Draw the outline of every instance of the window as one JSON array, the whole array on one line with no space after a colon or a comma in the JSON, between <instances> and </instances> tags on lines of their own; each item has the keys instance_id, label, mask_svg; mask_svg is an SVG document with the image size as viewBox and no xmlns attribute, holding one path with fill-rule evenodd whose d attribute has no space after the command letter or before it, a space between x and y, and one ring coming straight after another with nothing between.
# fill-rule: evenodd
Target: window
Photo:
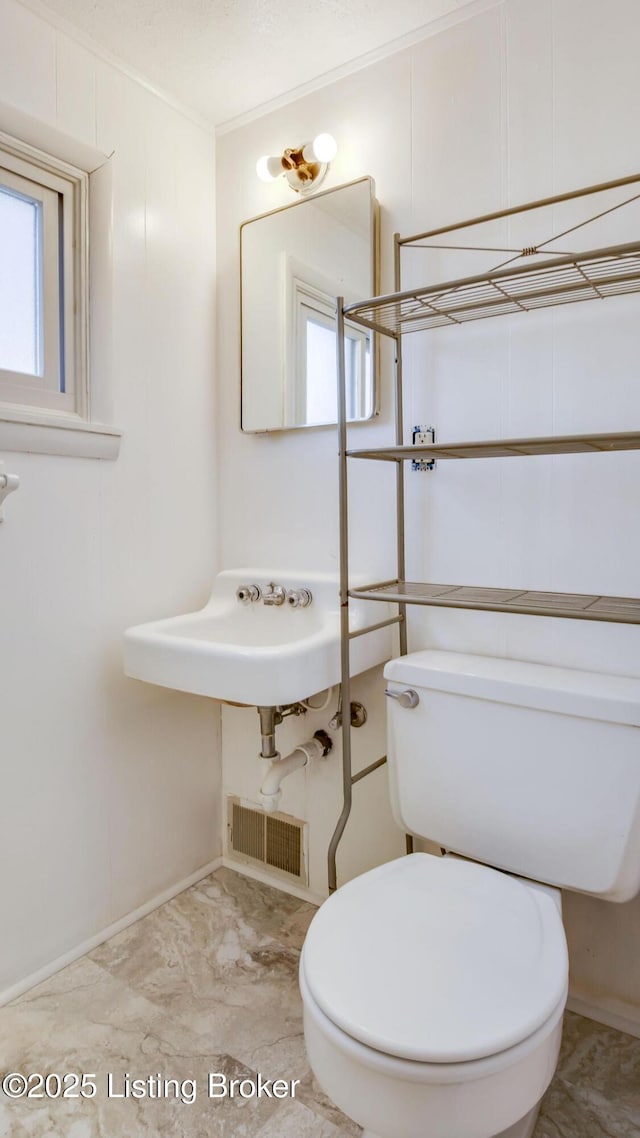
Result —
<instances>
[{"instance_id":1,"label":"window","mask_svg":"<svg viewBox=\"0 0 640 1138\"><path fill-rule=\"evenodd\" d=\"M87 412L86 260L87 256L87 174L16 141L0 135L0 403L7 407L53 411L85 419Z\"/></svg>"},{"instance_id":2,"label":"window","mask_svg":"<svg viewBox=\"0 0 640 1138\"><path fill-rule=\"evenodd\" d=\"M304 280L293 278L295 357L295 422L307 425L319 425L335 422L337 417L336 348L335 299ZM347 321L345 325L345 374L347 418L354 421L370 418L374 412L371 376L371 336L366 330Z\"/></svg>"}]
</instances>

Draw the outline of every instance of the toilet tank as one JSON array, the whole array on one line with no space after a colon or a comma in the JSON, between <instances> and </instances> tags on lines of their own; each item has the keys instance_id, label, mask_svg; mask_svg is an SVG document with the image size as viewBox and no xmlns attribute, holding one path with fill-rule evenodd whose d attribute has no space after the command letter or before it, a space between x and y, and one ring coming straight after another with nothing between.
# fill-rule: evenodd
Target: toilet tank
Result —
<instances>
[{"instance_id":1,"label":"toilet tank","mask_svg":"<svg viewBox=\"0 0 640 1138\"><path fill-rule=\"evenodd\" d=\"M617 901L628 901L640 888L640 680L497 658L425 650L389 661L384 670L388 691L396 694L411 688L419 697L414 708L387 697L389 778L394 816L401 827L462 855L535 880Z\"/></svg>"}]
</instances>

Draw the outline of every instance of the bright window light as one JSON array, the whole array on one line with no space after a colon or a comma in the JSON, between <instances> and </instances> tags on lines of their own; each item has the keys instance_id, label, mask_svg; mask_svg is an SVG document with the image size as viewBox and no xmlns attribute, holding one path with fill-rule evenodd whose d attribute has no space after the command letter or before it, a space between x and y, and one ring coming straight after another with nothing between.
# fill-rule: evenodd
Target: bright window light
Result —
<instances>
[{"instance_id":1,"label":"bright window light","mask_svg":"<svg viewBox=\"0 0 640 1138\"><path fill-rule=\"evenodd\" d=\"M0 139L0 409L33 408L68 413L85 417L87 404L86 332L87 312L86 269L86 209L88 180L85 173L22 145L18 140Z\"/></svg>"},{"instance_id":2,"label":"bright window light","mask_svg":"<svg viewBox=\"0 0 640 1138\"><path fill-rule=\"evenodd\" d=\"M0 368L8 371L42 376L42 209L38 201L11 192L0 186L0 300Z\"/></svg>"}]
</instances>

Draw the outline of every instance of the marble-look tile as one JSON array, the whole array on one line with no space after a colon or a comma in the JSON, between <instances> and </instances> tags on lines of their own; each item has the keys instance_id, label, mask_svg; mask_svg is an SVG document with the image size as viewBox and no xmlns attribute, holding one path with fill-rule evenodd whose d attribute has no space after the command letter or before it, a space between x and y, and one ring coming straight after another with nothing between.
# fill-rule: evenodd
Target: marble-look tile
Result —
<instances>
[{"instance_id":1,"label":"marble-look tile","mask_svg":"<svg viewBox=\"0 0 640 1138\"><path fill-rule=\"evenodd\" d=\"M81 1116L62 1111L59 1103L50 1103L48 1107L23 1119L21 1132L32 1138L114 1138L155 1138L159 1134L177 1138L250 1138L257 1134L280 1105L247 1099L237 1099L212 1102L206 1097L204 1067L200 1072L191 1060L187 1068L200 1087L195 1101L191 1104L177 1099L109 1101L102 1100L90 1111L83 1111ZM216 1073L226 1071L233 1077L247 1076L246 1070L228 1057L212 1057ZM174 1063L171 1068L175 1078L181 1079L179 1064ZM12 1136L18 1132L13 1130L7 1132Z\"/></svg>"},{"instance_id":2,"label":"marble-look tile","mask_svg":"<svg viewBox=\"0 0 640 1138\"><path fill-rule=\"evenodd\" d=\"M141 1048L147 1042L153 1027L163 1027L156 1009L143 998L131 992L88 958L82 958L0 1011L0 1063L4 1069L39 1071L54 1058L62 1058L79 1047L93 1048L82 1057L96 1061L132 1046L132 1039L136 1037ZM85 1062L82 1069L88 1070Z\"/></svg>"},{"instance_id":3,"label":"marble-look tile","mask_svg":"<svg viewBox=\"0 0 640 1138\"><path fill-rule=\"evenodd\" d=\"M6 1108L0 1099L0 1138L27 1138L27 1132L21 1124L13 1118L10 1107Z\"/></svg>"},{"instance_id":4,"label":"marble-look tile","mask_svg":"<svg viewBox=\"0 0 640 1138\"><path fill-rule=\"evenodd\" d=\"M255 1072L227 1055L218 1053L206 1038L167 1016L151 1002L130 989L92 961L85 958L3 1010L0 1020L3 1042L2 1069L26 1072L95 1072L98 1091L94 1099L21 1100L5 1104L3 1124L9 1124L7 1134L12 1136L19 1123L31 1138L81 1138L158 1135L231 1136L250 1138L280 1104L270 1099L208 1099L208 1073L222 1073L231 1078L255 1078ZM168 1097L118 1098L109 1095L108 1076L112 1075L112 1091L122 1094L126 1074L144 1080L157 1075L178 1081L179 1093L171 1088ZM191 1097L191 1085L184 1080L196 1080L196 1098L192 1104L181 1099Z\"/></svg>"},{"instance_id":5,"label":"marble-look tile","mask_svg":"<svg viewBox=\"0 0 640 1138\"><path fill-rule=\"evenodd\" d=\"M280 942L299 951L301 950L311 921L317 910L316 906L299 901L300 909L283 919L281 931L273 934Z\"/></svg>"},{"instance_id":6,"label":"marble-look tile","mask_svg":"<svg viewBox=\"0 0 640 1138\"><path fill-rule=\"evenodd\" d=\"M324 1118L319 1117L302 1104L292 1102L282 1107L260 1130L256 1138L345 1138L355 1132L350 1129L341 1128ZM362 1131L358 1127L356 1132L359 1136Z\"/></svg>"},{"instance_id":7,"label":"marble-look tile","mask_svg":"<svg viewBox=\"0 0 640 1138\"><path fill-rule=\"evenodd\" d=\"M159 1134L175 1138L358 1138L361 1129L334 1106L314 1081L306 1058L297 977L300 947L315 907L225 869L210 876L93 952L0 1011L0 1070L35 1071L89 1071L97 1074L98 1094L94 1100L10 1101L0 1094L0 1138L154 1138ZM640 1132L640 1041L568 1012L558 1071L543 1102L534 1138L636 1138ZM295 1100L240 1098L210 1100L207 1093L209 1072L236 1078L300 1078ZM126 1072L134 1079L153 1076L197 1082L193 1104L173 1098L118 1099L107 1095L107 1073L119 1092ZM190 1084L185 1082L185 1097L190 1097Z\"/></svg>"},{"instance_id":8,"label":"marble-look tile","mask_svg":"<svg viewBox=\"0 0 640 1138\"><path fill-rule=\"evenodd\" d=\"M301 949L309 924L318 907L230 870L222 868L205 881L205 886L215 880L243 913L256 931L294 949Z\"/></svg>"},{"instance_id":9,"label":"marble-look tile","mask_svg":"<svg viewBox=\"0 0 640 1138\"><path fill-rule=\"evenodd\" d=\"M544 1098L533 1138L638 1138L638 1125L613 1104L603 1101L599 1104L594 1103L589 1094L564 1082L560 1077L556 1076Z\"/></svg>"},{"instance_id":10,"label":"marble-look tile","mask_svg":"<svg viewBox=\"0 0 640 1138\"><path fill-rule=\"evenodd\" d=\"M227 870L220 870L95 950L90 957L119 979L161 1002L176 1001L188 994L204 997L217 993L221 982L234 981L241 992L244 982L263 981L269 973L277 977L290 977L297 968L297 954L304 938L306 918L313 915L314 907Z\"/></svg>"},{"instance_id":11,"label":"marble-look tile","mask_svg":"<svg viewBox=\"0 0 640 1138\"><path fill-rule=\"evenodd\" d=\"M337 1128L341 1134L347 1135L351 1138L358 1138L362 1133L361 1127L351 1119L346 1117L332 1101L325 1095L309 1069L307 1074L302 1080L297 1096L300 1102L306 1105L313 1113L322 1118Z\"/></svg>"},{"instance_id":12,"label":"marble-look tile","mask_svg":"<svg viewBox=\"0 0 640 1138\"><path fill-rule=\"evenodd\" d=\"M604 1099L626 1109L634 1119L640 1134L640 1039L636 1038L567 1011L565 1016L562 1045L558 1067L558 1074L565 1082L582 1087L586 1095L592 1093L599 1100Z\"/></svg>"},{"instance_id":13,"label":"marble-look tile","mask_svg":"<svg viewBox=\"0 0 640 1138\"><path fill-rule=\"evenodd\" d=\"M315 911L312 906L229 871L221 870L173 900L92 953L90 958L113 977L144 996L177 1021L202 1034L215 1051L223 1050L270 1077L300 1077L307 1069L302 1038L301 1007L297 988L298 946L304 935L305 923ZM301 1072L295 1062L295 1054L300 1054ZM287 1045L293 1039L293 1052Z\"/></svg>"}]
</instances>

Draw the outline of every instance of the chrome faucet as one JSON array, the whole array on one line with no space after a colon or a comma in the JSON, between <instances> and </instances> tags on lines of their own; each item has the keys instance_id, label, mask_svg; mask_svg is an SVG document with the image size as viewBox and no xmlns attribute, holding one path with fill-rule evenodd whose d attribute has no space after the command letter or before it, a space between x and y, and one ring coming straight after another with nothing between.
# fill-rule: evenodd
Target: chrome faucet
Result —
<instances>
[{"instance_id":1,"label":"chrome faucet","mask_svg":"<svg viewBox=\"0 0 640 1138\"><path fill-rule=\"evenodd\" d=\"M262 599L265 605L276 606L280 606L284 604L286 600L286 592L282 585L271 582L262 592Z\"/></svg>"}]
</instances>

